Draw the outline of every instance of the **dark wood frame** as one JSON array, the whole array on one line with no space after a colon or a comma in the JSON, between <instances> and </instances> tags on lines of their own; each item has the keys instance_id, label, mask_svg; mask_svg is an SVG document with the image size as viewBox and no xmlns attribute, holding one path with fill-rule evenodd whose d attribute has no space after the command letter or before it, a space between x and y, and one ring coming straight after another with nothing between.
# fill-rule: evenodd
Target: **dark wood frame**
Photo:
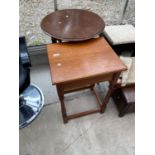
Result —
<instances>
[{"instance_id":1,"label":"dark wood frame","mask_svg":"<svg viewBox=\"0 0 155 155\"><path fill-rule=\"evenodd\" d=\"M115 89L112 94L112 97L114 101L115 105L116 105L119 112L119 117L123 117L126 113L130 113L135 112L135 101L128 103L124 95L123 96L123 91L121 85L116 85ZM129 84L126 86L125 87L132 89L133 89L134 92L135 86L134 82L133 84Z\"/></svg>"},{"instance_id":2,"label":"dark wood frame","mask_svg":"<svg viewBox=\"0 0 155 155\"><path fill-rule=\"evenodd\" d=\"M87 78L66 83L58 84L56 84L57 91L59 98L61 106L61 110L63 119L63 122L66 123L68 122L68 120L76 118L87 115L99 112L102 113L105 111L106 106L109 101L109 97L110 98L112 93L115 88L116 82L117 84L117 79L119 78L120 72L116 72L118 73L112 73L107 75L97 76L89 78ZM67 115L67 113L64 101L64 95L68 93L76 91L82 90L85 89L91 89L96 97L97 101L98 101L99 107L98 109L93 109L86 111L70 115ZM104 81L108 81L110 82L109 89L103 101L101 101L96 91L95 90L95 83L103 82Z\"/></svg>"},{"instance_id":3,"label":"dark wood frame","mask_svg":"<svg viewBox=\"0 0 155 155\"><path fill-rule=\"evenodd\" d=\"M53 43L62 43L63 41L64 40L60 40L53 37L51 37L52 44ZM104 37L104 35L102 31L98 36L99 37Z\"/></svg>"},{"instance_id":4,"label":"dark wood frame","mask_svg":"<svg viewBox=\"0 0 155 155\"><path fill-rule=\"evenodd\" d=\"M52 38L52 43L56 43L56 40L60 40L68 42L69 41L83 41L91 39L96 36L103 32L105 25L104 21L103 20L100 16L93 12L87 10L77 9L65 9L63 10L58 10L55 12L53 12L44 17L40 25L43 31ZM67 19L67 24L73 24L73 26L64 33L65 26L66 26L65 22ZM55 24L57 20L57 19L61 19L60 24L61 22L61 26L56 26ZM70 18L69 19L63 18L67 15L68 16L69 15L71 14ZM84 26L83 28L83 24L81 26L81 19L83 23L84 22L85 22ZM82 30L83 29L84 29L85 28L87 29L84 34ZM75 17L77 18L76 23L74 21L73 23ZM55 9L57 9L56 4L56 0L55 3ZM90 24L90 23L96 23L96 25L94 25ZM90 19L86 21L85 18L89 18ZM89 24L88 22L88 21L90 22ZM71 28L74 27L73 29Z\"/></svg>"},{"instance_id":5,"label":"dark wood frame","mask_svg":"<svg viewBox=\"0 0 155 155\"><path fill-rule=\"evenodd\" d=\"M61 43L63 41L58 39L57 39L53 37L51 37L52 44L53 43Z\"/></svg>"},{"instance_id":6,"label":"dark wood frame","mask_svg":"<svg viewBox=\"0 0 155 155\"><path fill-rule=\"evenodd\" d=\"M88 41L84 43L82 42L74 44L72 43L63 43L51 44L47 45L48 56L49 60L52 79L52 84L56 86L61 106L61 110L64 123L67 123L71 119L79 117L98 112L103 113L114 89L118 79L121 72L127 69L126 67L120 60L110 47L104 38L96 38ZM67 113L64 101L64 94L72 92L81 90L84 89L91 89L94 93L96 97L99 104L99 108L97 108L82 112L71 115L67 115ZM109 83L109 88L105 97L102 103L97 93L95 90L95 84L106 81L110 82ZM56 58L52 55L58 50L62 50L61 51L62 56ZM61 68L57 68L60 61L62 64ZM71 72L70 73L70 69L75 67L75 71ZM106 58L106 62L102 61ZM112 60L116 63L111 63ZM91 70L91 64L93 68ZM100 68L101 65L104 68ZM65 68L67 71L64 72ZM92 58L94 59L92 62ZM96 52L94 52L97 51L97 55ZM76 55L77 52L77 57Z\"/></svg>"}]
</instances>

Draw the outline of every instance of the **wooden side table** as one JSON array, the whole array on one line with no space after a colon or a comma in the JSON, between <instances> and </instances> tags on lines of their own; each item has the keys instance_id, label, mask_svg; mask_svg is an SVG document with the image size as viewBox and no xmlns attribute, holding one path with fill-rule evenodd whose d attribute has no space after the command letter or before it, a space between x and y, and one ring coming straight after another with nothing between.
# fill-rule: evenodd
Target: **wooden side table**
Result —
<instances>
[{"instance_id":1,"label":"wooden side table","mask_svg":"<svg viewBox=\"0 0 155 155\"><path fill-rule=\"evenodd\" d=\"M83 42L69 43L64 43L48 44L47 46L48 58L50 66L51 76L53 85L56 85L58 94L60 100L63 119L64 123L67 123L71 119L90 114L98 112L104 112L106 106L108 102L117 80L121 72L122 71L126 70L126 67L115 53L104 38L98 38ZM99 103L99 108L71 115L67 115L67 113L64 102L64 94L83 89L87 89L85 88L90 88L94 93ZM103 102L101 102L94 88L95 83L102 82L104 81L109 81L110 83L109 89L105 98Z\"/></svg>"},{"instance_id":2,"label":"wooden side table","mask_svg":"<svg viewBox=\"0 0 155 155\"><path fill-rule=\"evenodd\" d=\"M57 41L61 42L62 41L82 41L90 39L102 34L105 26L105 24L102 18L95 13L86 10L78 9L66 9L62 10L59 10L52 13L43 18L43 19L41 22L41 27L44 32L51 37L52 41L52 43L56 43Z\"/></svg>"}]
</instances>

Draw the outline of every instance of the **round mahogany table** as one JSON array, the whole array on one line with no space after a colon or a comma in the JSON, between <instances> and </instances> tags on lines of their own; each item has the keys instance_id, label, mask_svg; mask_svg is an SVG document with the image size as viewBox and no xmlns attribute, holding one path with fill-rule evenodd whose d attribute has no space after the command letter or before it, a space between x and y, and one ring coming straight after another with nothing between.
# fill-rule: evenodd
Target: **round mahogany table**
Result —
<instances>
[{"instance_id":1,"label":"round mahogany table","mask_svg":"<svg viewBox=\"0 0 155 155\"><path fill-rule=\"evenodd\" d=\"M90 39L102 34L103 30L104 30L105 24L102 18L96 14L92 12L84 10L78 9L64 9L66 10L62 10L56 11L44 17L41 23L41 27L44 32L52 38L52 42L56 42L57 40L62 41L82 41Z\"/></svg>"}]
</instances>

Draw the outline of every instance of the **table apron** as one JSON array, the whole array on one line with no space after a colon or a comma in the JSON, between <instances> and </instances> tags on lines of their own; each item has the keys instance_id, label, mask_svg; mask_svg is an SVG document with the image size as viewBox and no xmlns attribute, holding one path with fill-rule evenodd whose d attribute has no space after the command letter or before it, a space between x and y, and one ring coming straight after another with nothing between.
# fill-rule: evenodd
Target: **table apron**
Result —
<instances>
[{"instance_id":1,"label":"table apron","mask_svg":"<svg viewBox=\"0 0 155 155\"><path fill-rule=\"evenodd\" d=\"M64 91L68 91L78 89L89 86L93 85L93 84L105 81L111 81L113 76L113 74L107 74L105 75L100 75L96 76L83 79L73 80L75 81L66 82L62 84L63 86Z\"/></svg>"}]
</instances>

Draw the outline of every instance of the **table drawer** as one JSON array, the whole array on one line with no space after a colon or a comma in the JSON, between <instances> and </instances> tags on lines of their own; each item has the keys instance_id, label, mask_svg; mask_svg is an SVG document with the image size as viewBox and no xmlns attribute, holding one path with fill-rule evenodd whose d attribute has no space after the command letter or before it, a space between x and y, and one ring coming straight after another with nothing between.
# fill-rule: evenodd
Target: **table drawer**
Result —
<instances>
[{"instance_id":1,"label":"table drawer","mask_svg":"<svg viewBox=\"0 0 155 155\"><path fill-rule=\"evenodd\" d=\"M73 90L89 86L93 85L93 84L105 81L111 81L113 76L113 74L107 74L105 75L101 75L87 78L83 79L76 80L69 82L63 84L63 87L65 91Z\"/></svg>"}]
</instances>

